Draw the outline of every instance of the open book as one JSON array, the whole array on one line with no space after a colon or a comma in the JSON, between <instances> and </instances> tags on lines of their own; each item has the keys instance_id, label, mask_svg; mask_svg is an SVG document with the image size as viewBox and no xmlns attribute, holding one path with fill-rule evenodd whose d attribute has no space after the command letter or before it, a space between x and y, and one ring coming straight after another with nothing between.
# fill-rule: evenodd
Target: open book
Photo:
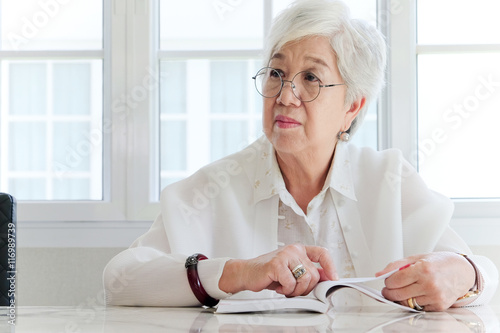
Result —
<instances>
[{"instance_id":1,"label":"open book","mask_svg":"<svg viewBox=\"0 0 500 333\"><path fill-rule=\"evenodd\" d=\"M216 313L232 313L255 312L280 310L297 309L322 313L326 313L330 305L329 297L336 291L342 288L353 288L366 295L376 300L406 311L419 312L418 310L396 303L385 298L380 291L366 285L366 282L378 280L383 280L401 269L406 268L404 267L385 274L378 277L358 278L348 278L335 281L326 281L320 282L308 296L302 296L289 298L283 297L260 299L225 299L220 301L216 309Z\"/></svg>"}]
</instances>

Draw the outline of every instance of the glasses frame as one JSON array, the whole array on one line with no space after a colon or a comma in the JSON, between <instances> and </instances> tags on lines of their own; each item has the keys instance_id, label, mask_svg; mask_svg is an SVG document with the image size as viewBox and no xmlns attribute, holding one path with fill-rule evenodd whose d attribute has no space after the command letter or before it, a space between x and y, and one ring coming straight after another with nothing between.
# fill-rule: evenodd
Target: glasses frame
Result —
<instances>
[{"instance_id":1,"label":"glasses frame","mask_svg":"<svg viewBox=\"0 0 500 333\"><path fill-rule=\"evenodd\" d=\"M318 93L315 97L309 100L303 100L298 96L296 95L295 90L295 85L293 82L296 77L300 74L305 72L306 73L312 73L317 77L315 74L309 71L301 71L297 73L293 76L292 80L284 80L278 70L272 67L263 67L257 71L256 75L251 78L254 80L255 87L258 93L265 98L273 98L281 94L284 86L285 82L289 82L292 89L293 95L300 101L305 103L314 101L319 95L321 91L321 88L335 87L336 86L345 85L345 83L326 84L326 85L321 84L320 80L318 86L319 86ZM280 88L276 94L272 96L266 96L261 93L258 87L257 77L260 72L266 69L276 71L280 78L281 83Z\"/></svg>"}]
</instances>

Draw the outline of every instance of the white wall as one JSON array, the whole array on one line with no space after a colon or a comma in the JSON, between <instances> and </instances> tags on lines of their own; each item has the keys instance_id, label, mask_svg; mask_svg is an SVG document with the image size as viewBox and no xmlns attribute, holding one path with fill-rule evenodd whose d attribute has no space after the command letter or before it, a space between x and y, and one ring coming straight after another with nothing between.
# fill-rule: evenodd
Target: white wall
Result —
<instances>
[{"instance_id":1,"label":"white wall","mask_svg":"<svg viewBox=\"0 0 500 333\"><path fill-rule=\"evenodd\" d=\"M17 259L17 305L24 306L41 306L48 305L67 306L71 305L86 308L91 308L97 304L103 305L102 280L102 273L105 266L112 257L124 249L122 248L18 248Z\"/></svg>"}]
</instances>

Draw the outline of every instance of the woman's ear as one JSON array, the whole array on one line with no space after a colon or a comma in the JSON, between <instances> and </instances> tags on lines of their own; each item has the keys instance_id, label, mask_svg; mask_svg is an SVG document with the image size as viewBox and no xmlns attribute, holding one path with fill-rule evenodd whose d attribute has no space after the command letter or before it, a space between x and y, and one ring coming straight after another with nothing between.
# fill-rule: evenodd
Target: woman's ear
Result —
<instances>
[{"instance_id":1,"label":"woman's ear","mask_svg":"<svg viewBox=\"0 0 500 333\"><path fill-rule=\"evenodd\" d=\"M359 99L354 101L346 112L345 117L344 129L342 130L344 131L348 130L351 126L352 122L355 120L358 115L360 111L364 107L366 102L366 99L367 98L363 97Z\"/></svg>"}]
</instances>

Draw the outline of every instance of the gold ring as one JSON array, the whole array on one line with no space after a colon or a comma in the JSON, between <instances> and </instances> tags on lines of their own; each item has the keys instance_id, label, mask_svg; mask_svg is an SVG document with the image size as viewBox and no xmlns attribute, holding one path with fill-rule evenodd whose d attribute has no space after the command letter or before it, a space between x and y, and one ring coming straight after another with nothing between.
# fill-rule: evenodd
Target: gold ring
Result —
<instances>
[{"instance_id":1,"label":"gold ring","mask_svg":"<svg viewBox=\"0 0 500 333\"><path fill-rule=\"evenodd\" d=\"M415 306L413 302L413 298L409 298L407 301L409 307L413 309L415 309Z\"/></svg>"},{"instance_id":2,"label":"gold ring","mask_svg":"<svg viewBox=\"0 0 500 333\"><path fill-rule=\"evenodd\" d=\"M295 278L295 279L299 279L301 277L305 274L306 274L307 270L305 268L302 264L298 264L292 271L292 273Z\"/></svg>"},{"instance_id":3,"label":"gold ring","mask_svg":"<svg viewBox=\"0 0 500 333\"><path fill-rule=\"evenodd\" d=\"M422 311L423 309L423 307L419 305L414 297L407 299L408 306L413 309L415 309L419 311Z\"/></svg>"}]
</instances>

